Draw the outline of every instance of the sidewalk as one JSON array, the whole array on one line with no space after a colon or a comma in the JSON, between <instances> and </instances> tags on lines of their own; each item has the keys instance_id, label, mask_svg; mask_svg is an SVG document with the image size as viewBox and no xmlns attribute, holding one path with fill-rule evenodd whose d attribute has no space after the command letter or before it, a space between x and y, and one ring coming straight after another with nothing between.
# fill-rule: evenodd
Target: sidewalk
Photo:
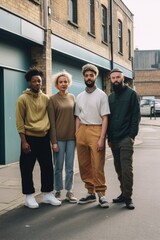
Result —
<instances>
[{"instance_id":1,"label":"sidewalk","mask_svg":"<svg viewBox=\"0 0 160 240\"><path fill-rule=\"evenodd\" d=\"M15 208L24 203L24 197L22 193L21 192L21 179L19 169L19 162L11 164L5 165L0 165L0 215L6 213L6 212ZM34 180L36 192L35 196L40 194L40 175L39 166L37 163L34 170ZM160 118L152 119L146 117L142 117L140 125L143 126L148 125L155 126L159 126L160 128ZM107 145L106 154L106 159L107 159L111 157L111 152ZM75 156L75 173L78 173L78 169L77 156ZM139 132L139 135L137 136L135 144L138 144L142 142Z\"/></svg>"},{"instance_id":2,"label":"sidewalk","mask_svg":"<svg viewBox=\"0 0 160 240\"><path fill-rule=\"evenodd\" d=\"M150 120L150 117L142 117L141 120L140 125L144 125L159 126L160 128L160 117L156 117L155 119L153 116Z\"/></svg>"}]
</instances>

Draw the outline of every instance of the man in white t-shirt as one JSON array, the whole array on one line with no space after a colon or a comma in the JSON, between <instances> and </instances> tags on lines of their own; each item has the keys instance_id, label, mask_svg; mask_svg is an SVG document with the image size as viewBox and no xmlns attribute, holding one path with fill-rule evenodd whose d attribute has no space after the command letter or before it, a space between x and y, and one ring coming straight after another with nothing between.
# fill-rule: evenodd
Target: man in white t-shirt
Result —
<instances>
[{"instance_id":1,"label":"man in white t-shirt","mask_svg":"<svg viewBox=\"0 0 160 240\"><path fill-rule=\"evenodd\" d=\"M76 139L78 159L81 178L84 183L86 188L88 192L87 195L79 200L79 204L84 204L94 202L96 201L96 197L95 193L97 193L99 198L99 203L101 207L109 208L109 205L105 196L106 186L104 169L105 159L105 147L106 133L108 125L108 115L110 112L108 101L108 96L103 91L96 87L96 80L99 73L98 68L91 64L87 64L82 67L82 72L84 77L84 81L86 85L85 91L84 91L77 96L76 103L75 111L76 119Z\"/></svg>"}]
</instances>

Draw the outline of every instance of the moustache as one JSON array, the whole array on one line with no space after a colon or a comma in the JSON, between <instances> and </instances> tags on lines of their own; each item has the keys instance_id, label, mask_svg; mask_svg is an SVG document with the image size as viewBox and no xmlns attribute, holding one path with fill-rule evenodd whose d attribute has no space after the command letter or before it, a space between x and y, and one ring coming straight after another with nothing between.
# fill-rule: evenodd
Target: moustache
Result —
<instances>
[{"instance_id":1,"label":"moustache","mask_svg":"<svg viewBox=\"0 0 160 240\"><path fill-rule=\"evenodd\" d=\"M117 81L116 80L113 84L114 86L114 84L116 85L119 84L117 85L121 84Z\"/></svg>"},{"instance_id":2,"label":"moustache","mask_svg":"<svg viewBox=\"0 0 160 240\"><path fill-rule=\"evenodd\" d=\"M86 82L91 81L91 79L87 79Z\"/></svg>"}]
</instances>

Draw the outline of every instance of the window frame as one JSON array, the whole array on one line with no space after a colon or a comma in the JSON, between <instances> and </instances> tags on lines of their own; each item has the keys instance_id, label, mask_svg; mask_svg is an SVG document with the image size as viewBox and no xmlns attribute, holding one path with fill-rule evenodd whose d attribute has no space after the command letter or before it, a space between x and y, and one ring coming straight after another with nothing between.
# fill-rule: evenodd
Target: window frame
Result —
<instances>
[{"instance_id":1,"label":"window frame","mask_svg":"<svg viewBox=\"0 0 160 240\"><path fill-rule=\"evenodd\" d=\"M94 0L89 0L89 34L93 36L95 36L95 4Z\"/></svg>"},{"instance_id":2,"label":"window frame","mask_svg":"<svg viewBox=\"0 0 160 240\"><path fill-rule=\"evenodd\" d=\"M108 42L108 12L106 6L102 5L101 6L101 24L102 38L102 42L107 44Z\"/></svg>"},{"instance_id":3,"label":"window frame","mask_svg":"<svg viewBox=\"0 0 160 240\"><path fill-rule=\"evenodd\" d=\"M127 43L128 49L128 59L131 60L131 32L129 28L128 30L128 45Z\"/></svg>"},{"instance_id":4,"label":"window frame","mask_svg":"<svg viewBox=\"0 0 160 240\"><path fill-rule=\"evenodd\" d=\"M38 5L40 5L41 4L41 0L28 0Z\"/></svg>"},{"instance_id":5,"label":"window frame","mask_svg":"<svg viewBox=\"0 0 160 240\"><path fill-rule=\"evenodd\" d=\"M123 25L121 20L119 18L118 20L118 53L123 54Z\"/></svg>"},{"instance_id":6,"label":"window frame","mask_svg":"<svg viewBox=\"0 0 160 240\"><path fill-rule=\"evenodd\" d=\"M77 0L68 0L69 6L69 18L68 22L76 26L78 25L78 10L77 5L78 7L77 2Z\"/></svg>"}]
</instances>

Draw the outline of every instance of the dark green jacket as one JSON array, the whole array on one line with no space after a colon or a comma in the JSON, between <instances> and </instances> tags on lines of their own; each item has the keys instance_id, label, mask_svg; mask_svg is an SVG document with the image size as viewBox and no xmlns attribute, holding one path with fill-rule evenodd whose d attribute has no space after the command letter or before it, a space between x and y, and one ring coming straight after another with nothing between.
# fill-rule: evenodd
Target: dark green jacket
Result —
<instances>
[{"instance_id":1,"label":"dark green jacket","mask_svg":"<svg viewBox=\"0 0 160 240\"><path fill-rule=\"evenodd\" d=\"M110 110L111 114L109 116L108 137L108 141L118 141L126 137L130 137L130 138L134 139L137 134L138 134L140 117L140 109L139 98L136 92L128 86L124 85L120 93L116 93L114 92L109 95L109 102Z\"/></svg>"}]
</instances>

